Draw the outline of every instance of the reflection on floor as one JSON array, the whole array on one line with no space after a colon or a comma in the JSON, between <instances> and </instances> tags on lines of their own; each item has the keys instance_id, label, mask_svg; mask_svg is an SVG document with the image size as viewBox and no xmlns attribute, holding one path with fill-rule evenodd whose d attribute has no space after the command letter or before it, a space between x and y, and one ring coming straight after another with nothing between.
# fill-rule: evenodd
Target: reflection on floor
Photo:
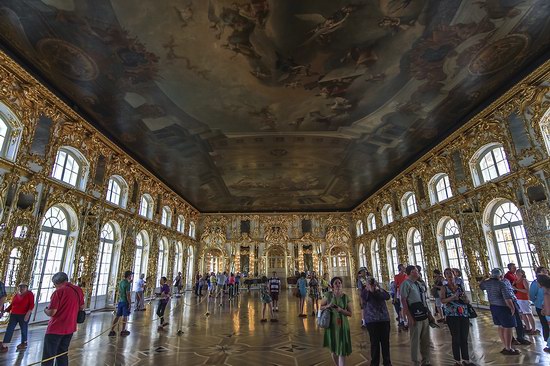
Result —
<instances>
[{"instance_id":1,"label":"reflection on floor","mask_svg":"<svg viewBox=\"0 0 550 366\"><path fill-rule=\"evenodd\" d=\"M321 347L323 331L317 327L308 302L309 317L305 319L297 317L297 299L289 293L281 296L279 316L279 323L260 323L261 307L257 291L241 294L239 299L220 307L219 300L204 301L197 305L197 299L188 292L183 299L174 299L168 309L170 325L161 333L157 330L158 322L151 323L153 312L151 303L145 312L132 313L130 328L131 334L127 337L110 338L105 334L83 346L84 343L108 328L113 314L109 312L95 313L89 316L86 322L73 337L70 354L70 365L241 365L332 365L329 352ZM550 365L550 355L543 352L544 343L541 336L531 336L532 346L518 346L523 353L519 356L504 356L499 353L501 348L497 333L487 312L480 311L479 318L472 321L470 344L472 359L479 365ZM29 347L26 352L15 352L15 346L19 340L18 331L8 353L0 355L0 365L28 365L40 359L45 326L33 326L30 334ZM359 298L353 289L346 292L353 295L354 316L351 321L353 353L348 360L348 365L369 365L369 336L360 326ZM431 331L433 365L453 365L449 331L445 326ZM410 365L407 332L399 333L393 325L391 340L393 365ZM178 336L178 329L184 332Z\"/></svg>"}]
</instances>

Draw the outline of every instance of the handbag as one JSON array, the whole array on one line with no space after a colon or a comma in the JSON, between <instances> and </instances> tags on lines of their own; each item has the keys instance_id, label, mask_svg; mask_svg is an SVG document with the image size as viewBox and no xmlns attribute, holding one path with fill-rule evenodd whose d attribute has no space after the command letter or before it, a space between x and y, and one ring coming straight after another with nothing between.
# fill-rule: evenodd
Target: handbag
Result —
<instances>
[{"instance_id":1,"label":"handbag","mask_svg":"<svg viewBox=\"0 0 550 366\"><path fill-rule=\"evenodd\" d=\"M471 319L477 318L477 313L474 308L471 304L467 304L467 307L470 320Z\"/></svg>"},{"instance_id":2,"label":"handbag","mask_svg":"<svg viewBox=\"0 0 550 366\"><path fill-rule=\"evenodd\" d=\"M317 323L320 328L326 329L330 327L331 319L331 309L332 308L328 307L323 310L319 312L319 315L317 319ZM328 304L330 296L327 296L327 304Z\"/></svg>"},{"instance_id":3,"label":"handbag","mask_svg":"<svg viewBox=\"0 0 550 366\"><path fill-rule=\"evenodd\" d=\"M420 286L416 283L415 283L417 287L420 294L421 301L409 304L409 310L411 314L416 321L422 321L428 319L429 314L429 310L425 304L424 301L424 292Z\"/></svg>"},{"instance_id":4,"label":"handbag","mask_svg":"<svg viewBox=\"0 0 550 366\"><path fill-rule=\"evenodd\" d=\"M86 319L86 313L84 310L80 310L80 308L77 314L77 323L80 324L84 323ZM78 303L80 301L80 297L77 291L72 287L70 288L74 291L77 296L78 300L77 299Z\"/></svg>"}]
</instances>

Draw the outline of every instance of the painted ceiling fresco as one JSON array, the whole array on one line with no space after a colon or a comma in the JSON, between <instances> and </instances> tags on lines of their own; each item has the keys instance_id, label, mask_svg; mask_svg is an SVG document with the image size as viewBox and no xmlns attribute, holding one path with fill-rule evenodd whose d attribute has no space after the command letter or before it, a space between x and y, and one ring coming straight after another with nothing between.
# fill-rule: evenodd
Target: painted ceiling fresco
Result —
<instances>
[{"instance_id":1,"label":"painted ceiling fresco","mask_svg":"<svg viewBox=\"0 0 550 366\"><path fill-rule=\"evenodd\" d=\"M329 0L116 0L1 0L0 5L0 43L104 131L177 192L203 212L347 210L354 207L460 124L472 113L510 86L511 80L530 71L547 57L550 38L550 1L546 0L355 0L351 1Z\"/></svg>"}]
</instances>

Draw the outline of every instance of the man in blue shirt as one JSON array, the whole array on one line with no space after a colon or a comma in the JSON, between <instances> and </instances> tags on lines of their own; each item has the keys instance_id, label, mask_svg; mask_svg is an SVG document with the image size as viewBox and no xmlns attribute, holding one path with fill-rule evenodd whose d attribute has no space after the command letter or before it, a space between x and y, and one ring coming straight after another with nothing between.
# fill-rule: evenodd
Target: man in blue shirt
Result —
<instances>
[{"instance_id":1,"label":"man in blue shirt","mask_svg":"<svg viewBox=\"0 0 550 366\"><path fill-rule=\"evenodd\" d=\"M534 303L536 311L542 326L543 330L543 336L545 340L549 338L550 334L550 330L548 322L546 318L542 313L544 296L544 291L542 287L538 283L537 278L530 284L529 295L530 300ZM536 274L537 276L541 274L548 275L548 270L544 267L536 267Z\"/></svg>"}]
</instances>

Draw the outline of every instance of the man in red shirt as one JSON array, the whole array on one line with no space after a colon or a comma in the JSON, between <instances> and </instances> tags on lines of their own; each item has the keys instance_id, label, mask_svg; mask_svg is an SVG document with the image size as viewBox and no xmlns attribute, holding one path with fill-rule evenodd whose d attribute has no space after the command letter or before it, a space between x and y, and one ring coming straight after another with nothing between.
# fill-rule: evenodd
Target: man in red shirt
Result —
<instances>
[{"instance_id":1,"label":"man in red shirt","mask_svg":"<svg viewBox=\"0 0 550 366\"><path fill-rule=\"evenodd\" d=\"M8 351L8 347L3 344L10 343L16 326L18 323L21 331L21 342L16 349L21 351L27 349L27 344L28 324L32 311L34 308L34 296L32 292L28 290L28 285L23 283L19 284L19 291L13 298L10 305L5 310L6 312L10 312L9 322L4 337L3 342L0 342L0 353L4 353Z\"/></svg>"},{"instance_id":2,"label":"man in red shirt","mask_svg":"<svg viewBox=\"0 0 550 366\"><path fill-rule=\"evenodd\" d=\"M69 283L67 274L63 272L59 272L53 275L52 280L56 289L51 297L50 305L44 309L45 314L51 317L47 327L44 342L42 359L45 360L42 365L54 365L54 359L48 360L48 359L59 355L56 359L56 366L68 366L68 350L73 333L77 330L77 319L78 311L84 309L84 299L82 290L78 287Z\"/></svg>"},{"instance_id":3,"label":"man in red shirt","mask_svg":"<svg viewBox=\"0 0 550 366\"><path fill-rule=\"evenodd\" d=\"M508 271L505 275L504 278L508 279L512 286L515 286L515 284L518 278L517 277L516 272L517 268L515 264L514 263L510 263L507 265Z\"/></svg>"},{"instance_id":4,"label":"man in red shirt","mask_svg":"<svg viewBox=\"0 0 550 366\"><path fill-rule=\"evenodd\" d=\"M406 267L402 264L398 264L398 269L399 273L394 276L395 293L396 293L394 301L396 306L396 310L398 314L398 328L401 329L406 330L409 328L405 325L404 318L402 308L400 292L400 286L408 277L405 271Z\"/></svg>"}]
</instances>

